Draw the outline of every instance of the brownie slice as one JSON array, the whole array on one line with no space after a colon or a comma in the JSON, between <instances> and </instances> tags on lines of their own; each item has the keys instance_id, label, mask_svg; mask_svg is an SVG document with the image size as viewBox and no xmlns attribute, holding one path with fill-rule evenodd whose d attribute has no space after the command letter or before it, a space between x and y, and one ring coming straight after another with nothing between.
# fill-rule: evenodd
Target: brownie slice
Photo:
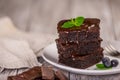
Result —
<instances>
[{"instance_id":1,"label":"brownie slice","mask_svg":"<svg viewBox=\"0 0 120 80\"><path fill-rule=\"evenodd\" d=\"M57 29L59 34L59 38L62 43L73 42L80 42L84 40L90 40L98 38L100 35L100 30L99 32L100 28L99 26L100 20L99 19L93 18L86 18L83 24L79 27L65 28L60 27L67 21L70 21L68 20L63 20L58 23L58 25Z\"/></svg>"},{"instance_id":2,"label":"brownie slice","mask_svg":"<svg viewBox=\"0 0 120 80\"><path fill-rule=\"evenodd\" d=\"M101 53L88 54L90 55L82 56L77 56L66 58L62 57L64 56L59 55L59 62L65 65L77 68L84 69L89 67L99 62L100 62L103 57L103 53L99 52Z\"/></svg>"},{"instance_id":3,"label":"brownie slice","mask_svg":"<svg viewBox=\"0 0 120 80\"><path fill-rule=\"evenodd\" d=\"M61 43L59 39L56 39L56 44L58 49L58 53L61 54L61 53L64 54L73 54L71 53L82 55L82 56L85 55L92 53L97 52L100 47L101 41L103 41L99 38L100 39L90 40L92 41L87 40L79 43L72 43L74 42L67 43L65 44Z\"/></svg>"},{"instance_id":4,"label":"brownie slice","mask_svg":"<svg viewBox=\"0 0 120 80\"><path fill-rule=\"evenodd\" d=\"M62 52L57 54L60 54L58 55L64 58L70 58L76 56L81 56L79 57L85 56L87 55L80 55L75 53L66 53ZM103 52L103 48L98 48L97 50L90 52L87 54L88 55L98 53L102 53Z\"/></svg>"}]
</instances>

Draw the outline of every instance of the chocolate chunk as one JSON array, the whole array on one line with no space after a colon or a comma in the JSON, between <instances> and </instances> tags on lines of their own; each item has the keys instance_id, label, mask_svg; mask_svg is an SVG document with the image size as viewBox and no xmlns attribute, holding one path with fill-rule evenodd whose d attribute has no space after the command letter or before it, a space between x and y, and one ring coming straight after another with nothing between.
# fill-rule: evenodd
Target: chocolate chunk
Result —
<instances>
[{"instance_id":1,"label":"chocolate chunk","mask_svg":"<svg viewBox=\"0 0 120 80\"><path fill-rule=\"evenodd\" d=\"M50 80L54 80L55 78L53 69L50 67L46 67L42 66L41 68L42 74L42 79Z\"/></svg>"},{"instance_id":2,"label":"chocolate chunk","mask_svg":"<svg viewBox=\"0 0 120 80\"><path fill-rule=\"evenodd\" d=\"M42 75L41 71L41 67L35 67L31 69L22 73L15 76L12 76L8 77L8 80L33 80L38 77L41 77Z\"/></svg>"},{"instance_id":3,"label":"chocolate chunk","mask_svg":"<svg viewBox=\"0 0 120 80\"><path fill-rule=\"evenodd\" d=\"M7 80L29 80L27 79L22 76L20 76L16 75L18 76L9 76Z\"/></svg>"},{"instance_id":4,"label":"chocolate chunk","mask_svg":"<svg viewBox=\"0 0 120 80\"><path fill-rule=\"evenodd\" d=\"M33 80L43 80L42 77L38 77Z\"/></svg>"},{"instance_id":5,"label":"chocolate chunk","mask_svg":"<svg viewBox=\"0 0 120 80\"><path fill-rule=\"evenodd\" d=\"M40 67L36 67L32 68L33 69L26 71L28 72L23 72L23 73L19 75L22 76L23 76L27 79L31 80L36 78L37 77L41 77L42 76L41 69ZM31 77L31 75L32 75L32 76Z\"/></svg>"},{"instance_id":6,"label":"chocolate chunk","mask_svg":"<svg viewBox=\"0 0 120 80\"><path fill-rule=\"evenodd\" d=\"M66 76L59 70L55 72L55 76L60 80L68 80Z\"/></svg>"}]
</instances>

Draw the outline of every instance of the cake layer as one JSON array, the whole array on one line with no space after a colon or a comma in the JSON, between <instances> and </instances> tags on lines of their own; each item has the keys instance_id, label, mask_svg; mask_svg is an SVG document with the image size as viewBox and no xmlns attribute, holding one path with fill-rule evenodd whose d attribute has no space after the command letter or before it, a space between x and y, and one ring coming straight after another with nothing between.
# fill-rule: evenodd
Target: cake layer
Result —
<instances>
[{"instance_id":1,"label":"cake layer","mask_svg":"<svg viewBox=\"0 0 120 80\"><path fill-rule=\"evenodd\" d=\"M80 57L84 56L97 53L99 54L103 52L103 48L99 48L96 50L92 51L88 53L83 53L81 54L86 54L84 55L80 55L81 53L77 54L79 53L76 53L72 52L74 53L69 53L61 52L57 53L60 54L58 55L64 58L69 58L73 57L71 58L78 56L82 56Z\"/></svg>"},{"instance_id":2,"label":"cake layer","mask_svg":"<svg viewBox=\"0 0 120 80\"><path fill-rule=\"evenodd\" d=\"M67 20L63 20L58 23L58 27L57 27L59 35L59 38L62 43L71 42L76 42L80 41L80 42L84 40L90 40L98 38L100 35L100 30L99 26L100 20L98 19L90 18L86 18L84 22L80 27L77 27L67 28L68 29L60 27L62 26L64 22L69 21Z\"/></svg>"},{"instance_id":3,"label":"cake layer","mask_svg":"<svg viewBox=\"0 0 120 80\"><path fill-rule=\"evenodd\" d=\"M101 41L102 40L98 40L86 41L79 43L65 43L67 44L60 43L62 42L58 39L56 39L56 44L58 49L58 53L69 54L76 53L74 54L85 55L92 53L97 52L100 47Z\"/></svg>"},{"instance_id":4,"label":"cake layer","mask_svg":"<svg viewBox=\"0 0 120 80\"><path fill-rule=\"evenodd\" d=\"M69 58L65 58L61 56L59 56L59 63L61 63L65 65L77 68L84 69L89 67L99 62L100 62L103 57L103 53L96 53L92 54L84 56L78 56Z\"/></svg>"}]
</instances>

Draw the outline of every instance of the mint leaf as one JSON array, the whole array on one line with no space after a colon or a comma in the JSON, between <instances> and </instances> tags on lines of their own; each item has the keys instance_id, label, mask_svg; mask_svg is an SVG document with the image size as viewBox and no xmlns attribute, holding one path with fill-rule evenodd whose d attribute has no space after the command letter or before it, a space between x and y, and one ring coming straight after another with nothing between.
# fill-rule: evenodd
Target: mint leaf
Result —
<instances>
[{"instance_id":1,"label":"mint leaf","mask_svg":"<svg viewBox=\"0 0 120 80\"><path fill-rule=\"evenodd\" d=\"M112 67L107 68L103 65L105 64L96 64L97 69L102 70L112 69Z\"/></svg>"},{"instance_id":2,"label":"mint leaf","mask_svg":"<svg viewBox=\"0 0 120 80\"><path fill-rule=\"evenodd\" d=\"M96 64L96 67L99 68L103 68L106 67L102 64Z\"/></svg>"},{"instance_id":3,"label":"mint leaf","mask_svg":"<svg viewBox=\"0 0 120 80\"><path fill-rule=\"evenodd\" d=\"M84 17L76 17L74 20L73 18L69 21L65 22L62 26L62 28L69 28L77 26L81 27L79 26L82 25L84 21Z\"/></svg>"},{"instance_id":4,"label":"mint leaf","mask_svg":"<svg viewBox=\"0 0 120 80\"><path fill-rule=\"evenodd\" d=\"M71 21L74 25L75 22L76 21L72 18L71 17Z\"/></svg>"},{"instance_id":5,"label":"mint leaf","mask_svg":"<svg viewBox=\"0 0 120 80\"><path fill-rule=\"evenodd\" d=\"M78 17L76 18L75 19L75 25L78 26L82 25L84 21L84 17Z\"/></svg>"},{"instance_id":6,"label":"mint leaf","mask_svg":"<svg viewBox=\"0 0 120 80\"><path fill-rule=\"evenodd\" d=\"M74 24L72 22L68 21L69 22L65 22L62 26L62 28L70 28L74 26Z\"/></svg>"}]
</instances>

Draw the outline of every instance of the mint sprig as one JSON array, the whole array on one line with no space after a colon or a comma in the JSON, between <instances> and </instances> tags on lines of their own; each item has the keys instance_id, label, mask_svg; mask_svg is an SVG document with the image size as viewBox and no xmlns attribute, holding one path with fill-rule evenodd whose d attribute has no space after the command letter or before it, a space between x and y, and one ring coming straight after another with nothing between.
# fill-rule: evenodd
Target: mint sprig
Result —
<instances>
[{"instance_id":1,"label":"mint sprig","mask_svg":"<svg viewBox=\"0 0 120 80\"><path fill-rule=\"evenodd\" d=\"M99 70L103 70L112 69L112 67L108 67L107 69L104 65L105 64L96 64L97 69Z\"/></svg>"},{"instance_id":2,"label":"mint sprig","mask_svg":"<svg viewBox=\"0 0 120 80\"><path fill-rule=\"evenodd\" d=\"M65 22L62 27L63 28L70 28L74 26L73 22L72 24L71 21L67 21L69 22Z\"/></svg>"},{"instance_id":3,"label":"mint sprig","mask_svg":"<svg viewBox=\"0 0 120 80\"><path fill-rule=\"evenodd\" d=\"M72 19L69 21L65 22L62 26L62 28L70 28L75 26L79 26L79 28L81 24L82 25L84 21L84 17L80 16L78 17L74 18L76 19Z\"/></svg>"}]
</instances>

